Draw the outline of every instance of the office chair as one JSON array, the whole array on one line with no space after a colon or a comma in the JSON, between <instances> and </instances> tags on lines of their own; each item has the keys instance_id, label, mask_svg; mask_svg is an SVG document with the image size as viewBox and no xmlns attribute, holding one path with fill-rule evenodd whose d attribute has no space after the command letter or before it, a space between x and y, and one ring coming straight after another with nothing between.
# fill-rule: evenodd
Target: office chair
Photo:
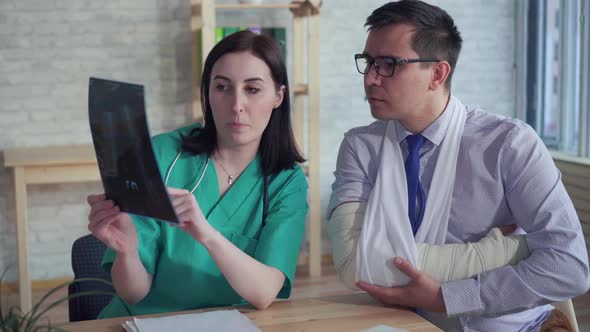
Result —
<instances>
[{"instance_id":1,"label":"office chair","mask_svg":"<svg viewBox=\"0 0 590 332\"><path fill-rule=\"evenodd\" d=\"M98 278L111 282L111 278L109 274L103 270L100 265L106 246L91 234L79 238L73 243L72 250L72 267L75 279L84 278ZM87 295L74 298L70 298L68 302L70 322L96 319L100 311L110 302L112 295ZM105 283L88 281L76 282L69 285L68 292L69 296L82 292L91 291L97 291L108 292L114 294L116 290L110 285Z\"/></svg>"}]
</instances>

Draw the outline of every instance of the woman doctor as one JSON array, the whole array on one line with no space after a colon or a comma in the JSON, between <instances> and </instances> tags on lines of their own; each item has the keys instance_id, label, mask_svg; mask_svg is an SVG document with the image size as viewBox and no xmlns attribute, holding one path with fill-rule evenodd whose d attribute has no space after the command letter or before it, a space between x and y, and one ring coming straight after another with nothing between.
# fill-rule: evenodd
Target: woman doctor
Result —
<instances>
[{"instance_id":1,"label":"woman doctor","mask_svg":"<svg viewBox=\"0 0 590 332\"><path fill-rule=\"evenodd\" d=\"M108 246L102 262L103 268L110 271L117 294L102 311L99 318L147 314L235 304L246 301L259 309L267 308L276 298L287 298L290 294L308 209L306 179L298 163L303 161L295 143L291 125L288 80L280 49L271 38L248 31L242 31L226 37L212 49L206 60L202 77L201 96L205 122L204 128L196 124L153 137L153 147L180 223L177 227L156 220L127 215L103 195L92 195L87 198L91 208L88 227L93 234Z\"/></svg>"}]
</instances>

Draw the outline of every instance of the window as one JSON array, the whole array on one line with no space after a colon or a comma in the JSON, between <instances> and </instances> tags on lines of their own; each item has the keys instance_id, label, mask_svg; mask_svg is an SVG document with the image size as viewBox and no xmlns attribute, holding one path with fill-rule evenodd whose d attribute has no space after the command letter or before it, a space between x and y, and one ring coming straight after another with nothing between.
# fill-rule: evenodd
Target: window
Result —
<instances>
[{"instance_id":1,"label":"window","mask_svg":"<svg viewBox=\"0 0 590 332\"><path fill-rule=\"evenodd\" d=\"M518 115L535 129L549 148L580 157L590 157L590 135L589 131L590 107L588 100L590 75L590 56L589 47L590 41L589 24L590 0L528 0L518 2L518 7L517 68L517 95Z\"/></svg>"}]
</instances>

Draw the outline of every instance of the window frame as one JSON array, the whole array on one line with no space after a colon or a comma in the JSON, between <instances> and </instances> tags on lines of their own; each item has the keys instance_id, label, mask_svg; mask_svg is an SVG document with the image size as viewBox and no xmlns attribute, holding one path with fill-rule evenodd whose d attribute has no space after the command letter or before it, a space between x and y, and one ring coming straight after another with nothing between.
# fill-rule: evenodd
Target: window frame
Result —
<instances>
[{"instance_id":1,"label":"window frame","mask_svg":"<svg viewBox=\"0 0 590 332\"><path fill-rule=\"evenodd\" d=\"M527 0L515 2L516 22L515 28L516 38L515 52L516 64L516 116L534 127L549 148L578 157L590 158L590 23L590 0L559 0L559 18L560 23L559 30L560 53L558 95L558 107L562 110L574 110L569 112L559 112L557 136L553 137L545 135L544 128L545 107L552 96L547 96L547 88L553 88L551 78L551 64L548 60L547 26L546 13L548 0ZM567 39L564 36L576 36L581 36ZM535 32L534 39L528 36Z\"/></svg>"}]
</instances>

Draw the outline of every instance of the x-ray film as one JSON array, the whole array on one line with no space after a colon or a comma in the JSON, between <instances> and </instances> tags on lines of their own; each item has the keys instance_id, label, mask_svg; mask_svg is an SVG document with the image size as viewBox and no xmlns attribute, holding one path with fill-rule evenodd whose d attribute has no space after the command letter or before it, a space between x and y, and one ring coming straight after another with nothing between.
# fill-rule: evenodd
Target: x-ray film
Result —
<instances>
[{"instance_id":1,"label":"x-ray film","mask_svg":"<svg viewBox=\"0 0 590 332\"><path fill-rule=\"evenodd\" d=\"M154 218L160 220L177 223L178 219L175 213L158 168L153 150L147 122L145 107L144 87L140 85L95 78L89 78L89 102L88 107L91 132L103 186L107 199L113 200L123 212Z\"/></svg>"}]
</instances>

